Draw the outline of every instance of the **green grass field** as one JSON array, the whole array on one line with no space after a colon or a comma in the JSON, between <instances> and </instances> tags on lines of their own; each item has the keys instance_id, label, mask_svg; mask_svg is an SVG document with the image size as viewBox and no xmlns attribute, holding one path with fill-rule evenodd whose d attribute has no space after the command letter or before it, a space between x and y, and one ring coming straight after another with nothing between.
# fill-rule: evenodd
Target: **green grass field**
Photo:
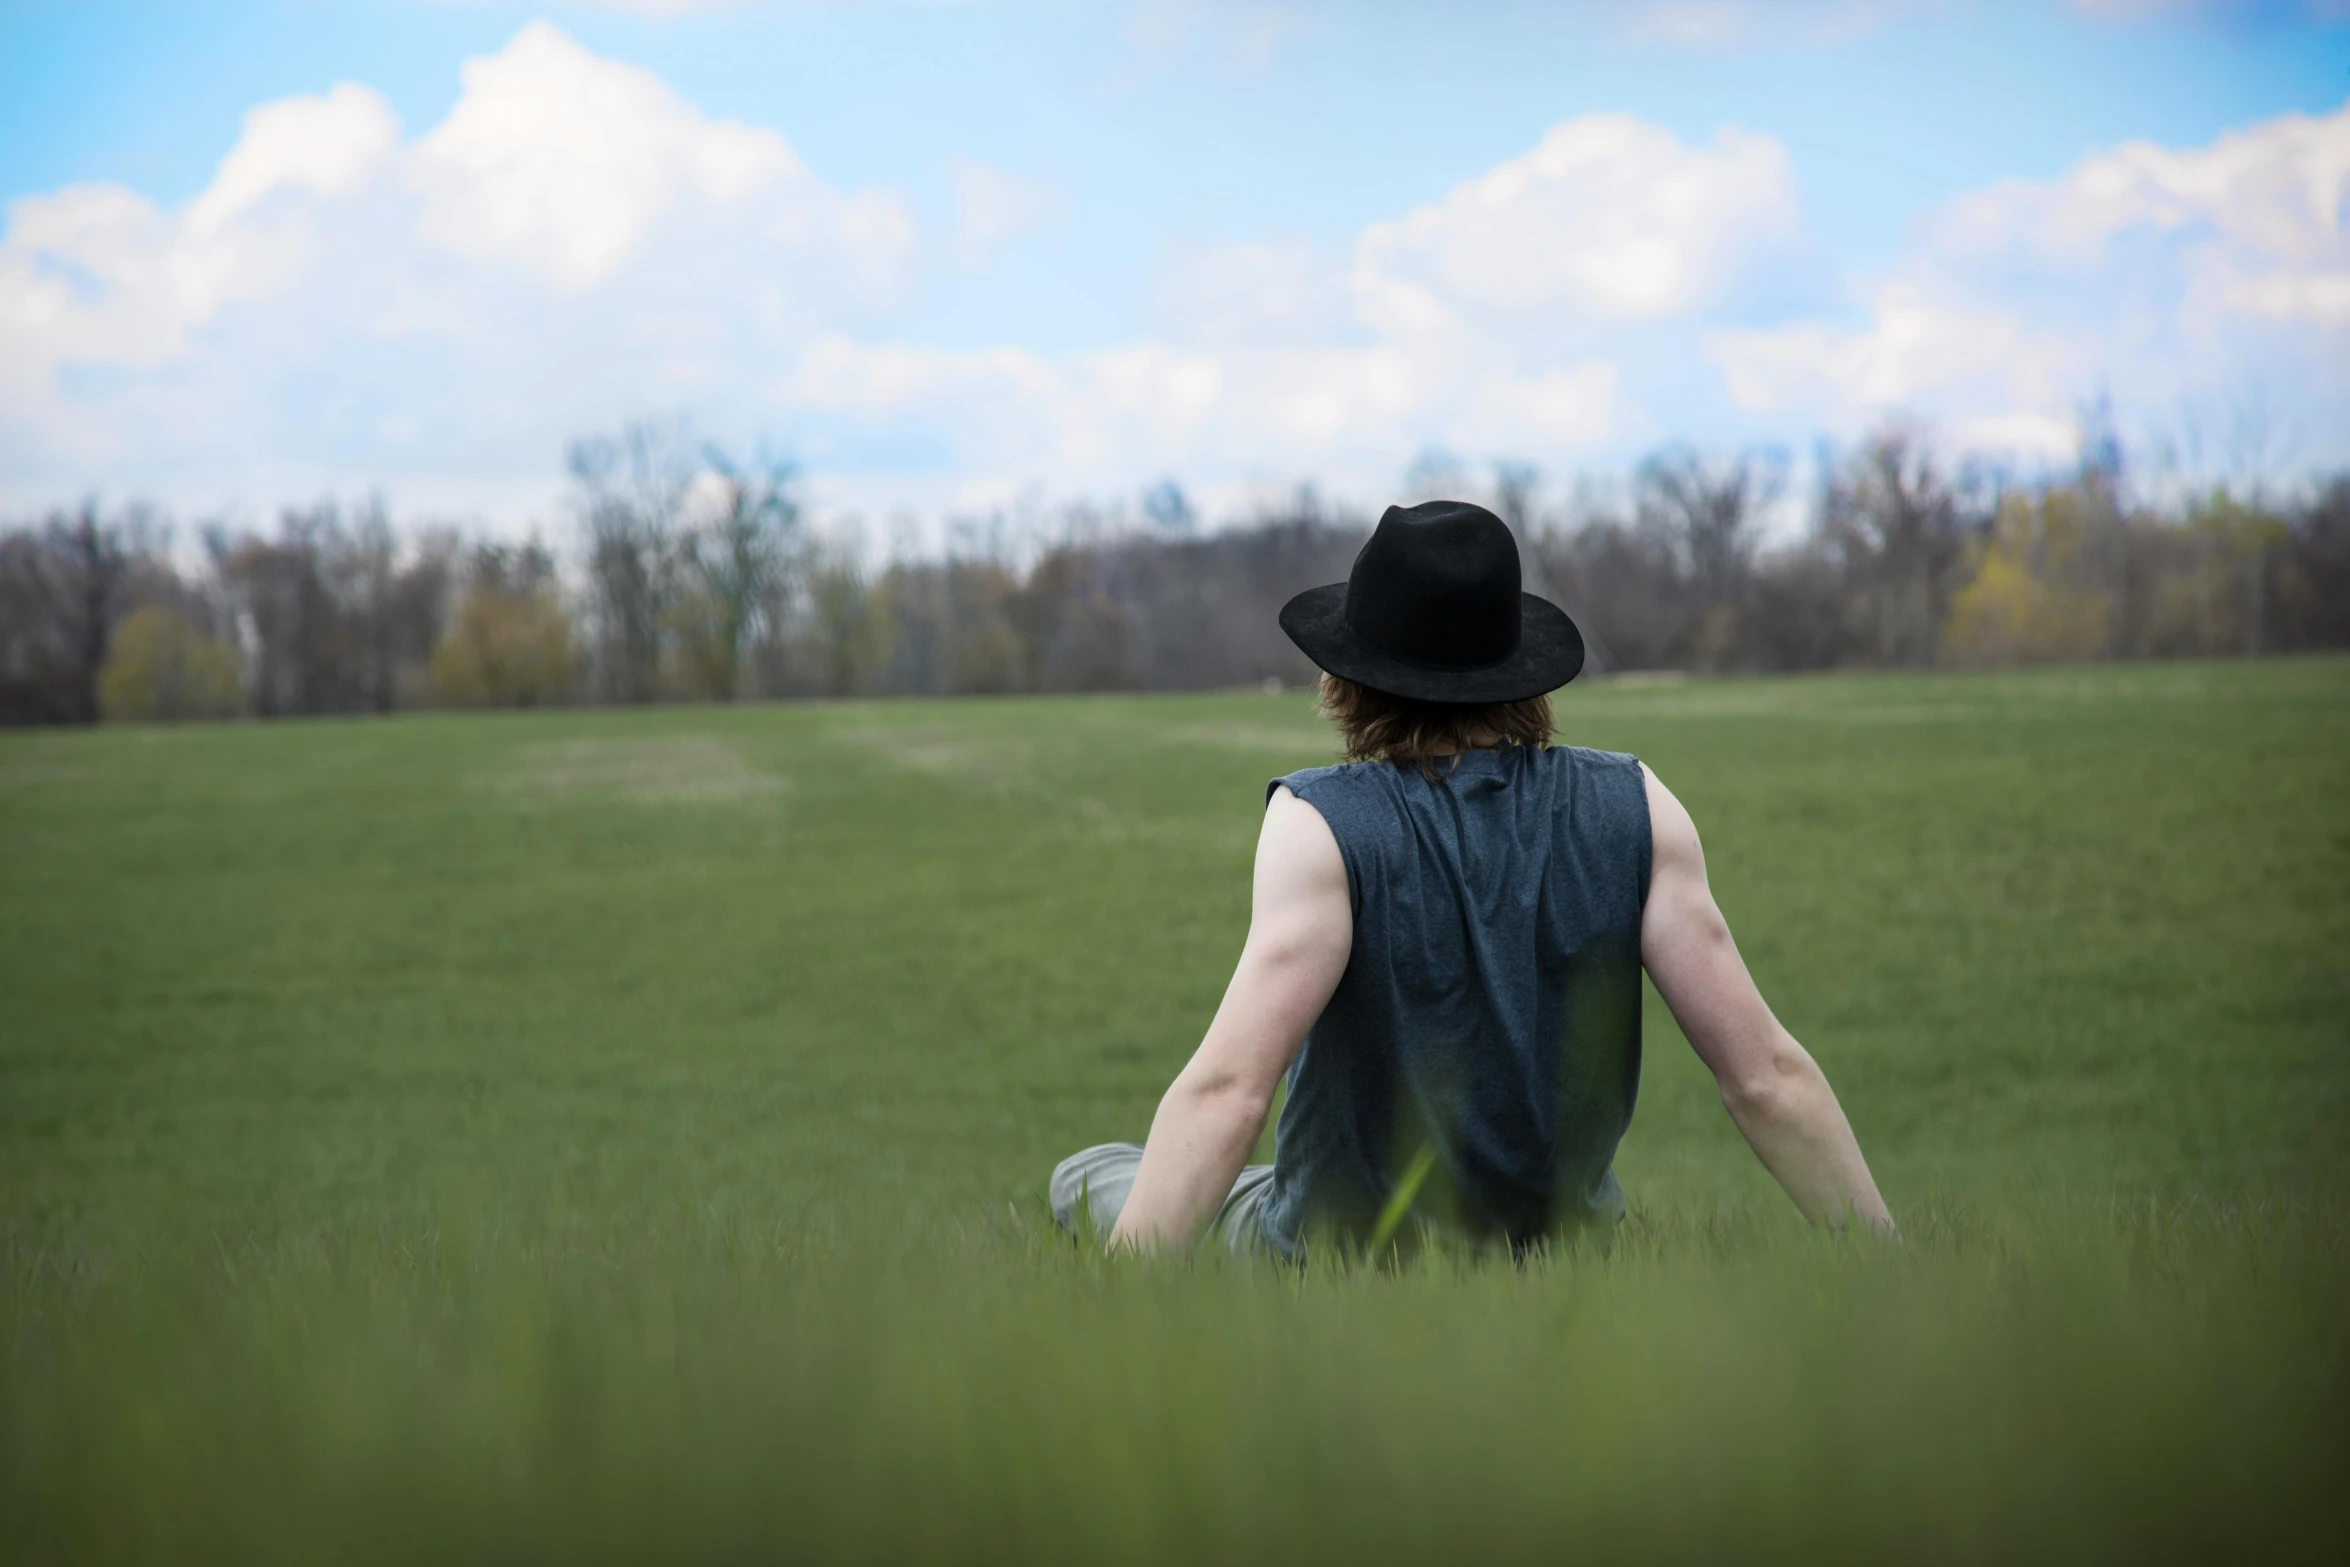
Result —
<instances>
[{"instance_id":1,"label":"green grass field","mask_svg":"<svg viewBox=\"0 0 2350 1567\"><path fill-rule=\"evenodd\" d=\"M1135 1137L1205 1024L1239 947L1262 782L1331 751L1300 694L550 713L6 735L0 761L0 1559L1158 1561L1782 1558L2339 1560L2350 1548L2350 660L1588 687L1560 698L1567 739L1643 755L1697 816L1720 897L1767 997L1832 1076L1909 1240L1898 1250L1808 1233L1744 1148L1653 996L1641 1109L1618 1162L1634 1211L1619 1237L1510 1268L1429 1256L1389 1270L1107 1261L1053 1235L1040 1190L1053 1161L1086 1142Z\"/></svg>"}]
</instances>

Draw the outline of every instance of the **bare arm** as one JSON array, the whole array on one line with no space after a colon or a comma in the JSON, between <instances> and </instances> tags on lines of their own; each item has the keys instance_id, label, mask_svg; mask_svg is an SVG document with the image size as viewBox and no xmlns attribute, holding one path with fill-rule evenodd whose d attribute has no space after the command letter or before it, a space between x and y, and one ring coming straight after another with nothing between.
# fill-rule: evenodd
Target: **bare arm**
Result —
<instances>
[{"instance_id":1,"label":"bare arm","mask_svg":"<svg viewBox=\"0 0 2350 1567\"><path fill-rule=\"evenodd\" d=\"M1711 893L1697 830L1682 804L1644 767L1653 843L1651 880L1642 926L1642 961L1696 1052L1715 1076L1726 1107L1750 1146L1803 1212L1813 1220L1841 1226L1853 1216L1888 1234L1894 1226L1839 1102L1817 1064L1774 1016L1757 990Z\"/></svg>"},{"instance_id":2,"label":"bare arm","mask_svg":"<svg viewBox=\"0 0 2350 1567\"><path fill-rule=\"evenodd\" d=\"M1213 1222L1265 1124L1275 1088L1345 970L1351 946L1351 910L1344 862L1321 814L1282 788L1269 803L1257 850L1251 926L1234 975L1203 1041L1160 1102L1131 1191L1107 1244L1149 1251L1190 1246Z\"/></svg>"}]
</instances>

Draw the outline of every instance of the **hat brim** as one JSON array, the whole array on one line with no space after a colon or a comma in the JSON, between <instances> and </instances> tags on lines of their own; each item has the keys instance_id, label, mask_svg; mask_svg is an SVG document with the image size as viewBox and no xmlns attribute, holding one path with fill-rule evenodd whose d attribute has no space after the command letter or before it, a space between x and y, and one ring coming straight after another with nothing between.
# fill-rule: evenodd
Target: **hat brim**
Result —
<instances>
[{"instance_id":1,"label":"hat brim","mask_svg":"<svg viewBox=\"0 0 2350 1567\"><path fill-rule=\"evenodd\" d=\"M1521 594L1521 636L1516 652L1498 663L1465 670L1448 670L1402 661L1371 647L1345 621L1346 582L1312 588L1291 599L1279 613L1280 627L1316 666L1329 673L1390 694L1423 701L1476 704L1521 701L1546 694L1570 682L1581 669L1585 654L1580 632L1563 609L1533 594Z\"/></svg>"}]
</instances>

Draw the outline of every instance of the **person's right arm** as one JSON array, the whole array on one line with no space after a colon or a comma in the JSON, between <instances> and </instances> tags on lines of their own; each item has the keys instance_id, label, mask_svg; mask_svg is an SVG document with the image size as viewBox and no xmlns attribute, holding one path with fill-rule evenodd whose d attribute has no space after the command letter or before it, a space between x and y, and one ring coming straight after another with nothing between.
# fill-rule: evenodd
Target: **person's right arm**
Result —
<instances>
[{"instance_id":1,"label":"person's right arm","mask_svg":"<svg viewBox=\"0 0 2350 1567\"><path fill-rule=\"evenodd\" d=\"M1887 1234L1895 1228L1834 1092L1816 1063L1769 1010L1753 981L1709 889L1700 839L1687 810L1643 765L1653 842L1651 880L1642 921L1642 961L1688 1040L1716 1079L1724 1104L1749 1145L1808 1218L1840 1226L1853 1216Z\"/></svg>"}]
</instances>

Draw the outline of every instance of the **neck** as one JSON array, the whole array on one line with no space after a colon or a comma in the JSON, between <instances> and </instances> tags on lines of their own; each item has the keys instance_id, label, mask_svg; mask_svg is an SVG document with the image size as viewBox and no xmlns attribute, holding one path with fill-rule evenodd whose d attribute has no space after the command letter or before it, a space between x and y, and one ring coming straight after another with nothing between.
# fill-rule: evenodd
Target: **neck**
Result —
<instances>
[{"instance_id":1,"label":"neck","mask_svg":"<svg viewBox=\"0 0 2350 1567\"><path fill-rule=\"evenodd\" d=\"M1420 756L1440 757L1457 755L1464 750L1498 749L1504 742L1504 738L1498 730L1481 730L1465 739L1465 743L1437 742L1400 760L1413 760Z\"/></svg>"}]
</instances>

